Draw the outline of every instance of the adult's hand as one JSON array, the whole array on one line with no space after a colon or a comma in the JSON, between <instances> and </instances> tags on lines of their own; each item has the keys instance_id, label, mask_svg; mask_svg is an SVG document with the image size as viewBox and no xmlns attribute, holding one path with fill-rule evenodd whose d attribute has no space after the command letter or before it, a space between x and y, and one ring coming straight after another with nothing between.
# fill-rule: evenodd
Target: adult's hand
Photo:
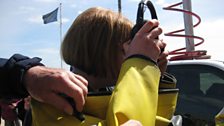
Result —
<instances>
[{"instance_id":1,"label":"adult's hand","mask_svg":"<svg viewBox=\"0 0 224 126\"><path fill-rule=\"evenodd\" d=\"M162 33L162 29L159 27L159 23L157 20L153 19L144 24L142 28L135 34L135 36L130 44L130 45L127 52L127 57L136 54L140 54L150 58L156 62L158 62L157 61L159 57L161 52L161 47L162 49L165 45L165 43L160 40L157 39L158 36Z\"/></svg>"},{"instance_id":2,"label":"adult's hand","mask_svg":"<svg viewBox=\"0 0 224 126\"><path fill-rule=\"evenodd\" d=\"M87 87L88 83L87 80L80 76L72 73L72 72L61 69L48 68L43 66L36 66L31 68L30 68L26 73L24 77L25 85L30 95L35 99L41 102L47 103L52 105L57 108L71 115L73 112L72 106L62 97L57 94L64 94L74 99L74 100L76 104L76 108L79 112L82 111L83 107L85 103L85 96L87 95L88 91Z\"/></svg>"}]
</instances>

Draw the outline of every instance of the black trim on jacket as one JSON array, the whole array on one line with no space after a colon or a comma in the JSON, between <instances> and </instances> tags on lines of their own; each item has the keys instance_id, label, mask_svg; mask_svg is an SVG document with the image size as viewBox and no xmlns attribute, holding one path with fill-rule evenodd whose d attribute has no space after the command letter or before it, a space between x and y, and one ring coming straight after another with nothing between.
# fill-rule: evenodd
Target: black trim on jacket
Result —
<instances>
[{"instance_id":1,"label":"black trim on jacket","mask_svg":"<svg viewBox=\"0 0 224 126\"><path fill-rule=\"evenodd\" d=\"M125 60L129 59L130 58L139 58L147 60L151 62L156 65L158 64L155 62L155 61L148 57L144 55L139 54L136 54L132 55L126 58Z\"/></svg>"}]
</instances>

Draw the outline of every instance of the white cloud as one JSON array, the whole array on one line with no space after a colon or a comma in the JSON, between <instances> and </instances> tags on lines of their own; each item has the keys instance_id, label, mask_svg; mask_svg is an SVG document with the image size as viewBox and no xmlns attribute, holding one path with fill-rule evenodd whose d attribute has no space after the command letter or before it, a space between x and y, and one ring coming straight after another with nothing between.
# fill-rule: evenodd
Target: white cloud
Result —
<instances>
[{"instance_id":1,"label":"white cloud","mask_svg":"<svg viewBox=\"0 0 224 126\"><path fill-rule=\"evenodd\" d=\"M69 65L66 64L60 56L60 52L59 49L55 48L39 48L41 49L37 49L33 50L34 57L35 56L37 56L42 58L42 64L43 62L46 66L51 67L57 68L61 67L62 64L62 68L65 69L69 70Z\"/></svg>"},{"instance_id":2,"label":"white cloud","mask_svg":"<svg viewBox=\"0 0 224 126\"><path fill-rule=\"evenodd\" d=\"M37 2L48 3L55 3L59 1L57 0L33 0Z\"/></svg>"},{"instance_id":3,"label":"white cloud","mask_svg":"<svg viewBox=\"0 0 224 126\"><path fill-rule=\"evenodd\" d=\"M156 0L151 2L154 2L152 3L156 2L154 3L163 7L164 6L169 4L164 1L166 0ZM139 0L127 0L130 2L135 2L139 3L141 1Z\"/></svg>"},{"instance_id":4,"label":"white cloud","mask_svg":"<svg viewBox=\"0 0 224 126\"><path fill-rule=\"evenodd\" d=\"M77 8L78 5L76 4L71 4L71 6L70 4L71 8Z\"/></svg>"},{"instance_id":5,"label":"white cloud","mask_svg":"<svg viewBox=\"0 0 224 126\"><path fill-rule=\"evenodd\" d=\"M36 10L36 8L29 6L20 6L19 9L19 13L22 13L20 14L25 13L23 14L29 13Z\"/></svg>"},{"instance_id":6,"label":"white cloud","mask_svg":"<svg viewBox=\"0 0 224 126\"><path fill-rule=\"evenodd\" d=\"M66 18L62 18L62 23L66 23L70 22L70 19Z\"/></svg>"},{"instance_id":7,"label":"white cloud","mask_svg":"<svg viewBox=\"0 0 224 126\"><path fill-rule=\"evenodd\" d=\"M131 2L139 2L141 0L128 0Z\"/></svg>"},{"instance_id":8,"label":"white cloud","mask_svg":"<svg viewBox=\"0 0 224 126\"><path fill-rule=\"evenodd\" d=\"M202 22L198 28L196 28L195 33L197 35L199 35L205 39L205 42L200 46L198 48L206 49L207 50L209 55L211 55L213 59L220 59L224 61L223 49L224 35L224 18L222 19L218 19L211 21Z\"/></svg>"},{"instance_id":9,"label":"white cloud","mask_svg":"<svg viewBox=\"0 0 224 126\"><path fill-rule=\"evenodd\" d=\"M162 7L167 5L167 3L165 3L165 0L156 0L155 4L156 3L158 5L162 6Z\"/></svg>"},{"instance_id":10,"label":"white cloud","mask_svg":"<svg viewBox=\"0 0 224 126\"><path fill-rule=\"evenodd\" d=\"M41 48L33 50L33 52L45 54L58 54L59 50L58 52L58 49L54 48Z\"/></svg>"},{"instance_id":11,"label":"white cloud","mask_svg":"<svg viewBox=\"0 0 224 126\"><path fill-rule=\"evenodd\" d=\"M40 15L36 16L29 17L27 20L28 20L28 22L41 24L42 22L43 24L42 16Z\"/></svg>"},{"instance_id":12,"label":"white cloud","mask_svg":"<svg viewBox=\"0 0 224 126\"><path fill-rule=\"evenodd\" d=\"M224 17L223 19L219 18L221 19L217 19L208 21L202 21L200 25L199 24L198 28L195 28L199 34L201 33L207 36L204 37L211 38L223 38L224 40L224 35L223 37L224 31L223 33L224 29L223 30L224 26Z\"/></svg>"}]
</instances>

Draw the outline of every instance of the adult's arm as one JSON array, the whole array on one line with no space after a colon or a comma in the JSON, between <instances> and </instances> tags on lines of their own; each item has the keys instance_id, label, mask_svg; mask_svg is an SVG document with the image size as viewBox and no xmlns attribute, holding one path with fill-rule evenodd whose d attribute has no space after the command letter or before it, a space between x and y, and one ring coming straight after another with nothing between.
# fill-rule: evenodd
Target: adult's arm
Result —
<instances>
[{"instance_id":1,"label":"adult's arm","mask_svg":"<svg viewBox=\"0 0 224 126\"><path fill-rule=\"evenodd\" d=\"M87 89L88 82L82 77L78 75L72 73L72 72L61 69L53 68L49 68L44 66L40 63L41 59L37 57L31 58L18 54L14 54L11 58L7 59L0 59L0 97L9 98L23 98L30 95L38 101L50 104L61 110L62 110L69 114L72 114L73 110L72 106L63 98L59 94L64 94L72 98L76 103L76 110L81 111L85 103L85 99L84 98L87 94L88 90Z\"/></svg>"},{"instance_id":2,"label":"adult's arm","mask_svg":"<svg viewBox=\"0 0 224 126\"><path fill-rule=\"evenodd\" d=\"M40 63L41 59L37 57L31 58L19 54L15 54L8 59L0 58L0 97L9 98L22 98L28 96L28 93L23 83L24 75L25 75L27 70L32 67L35 66L40 66L44 65Z\"/></svg>"}]
</instances>

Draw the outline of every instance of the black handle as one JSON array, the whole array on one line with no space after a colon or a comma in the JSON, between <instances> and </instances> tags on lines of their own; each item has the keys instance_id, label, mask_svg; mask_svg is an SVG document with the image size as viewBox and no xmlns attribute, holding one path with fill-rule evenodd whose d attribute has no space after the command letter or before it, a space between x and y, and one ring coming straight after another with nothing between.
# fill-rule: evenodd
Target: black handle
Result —
<instances>
[{"instance_id":1,"label":"black handle","mask_svg":"<svg viewBox=\"0 0 224 126\"><path fill-rule=\"evenodd\" d=\"M145 4L149 10L151 15L152 20L153 19L157 19L158 21L158 19L155 8L154 7L154 6L150 0L147 0L146 4L142 1L139 3L137 14L136 24L134 26L131 31L131 39L133 39L135 35L148 20L144 20L144 12ZM164 50L164 48L161 48L161 54ZM156 39L159 39L159 37L156 37Z\"/></svg>"},{"instance_id":2,"label":"black handle","mask_svg":"<svg viewBox=\"0 0 224 126\"><path fill-rule=\"evenodd\" d=\"M144 11L145 5L147 6L150 12L152 20L153 19L158 19L155 9L151 1L147 0L147 1L145 4L142 0L139 4L138 7L137 16L136 23L132 29L131 32L131 39L133 39L135 35L139 30L147 21L148 20L144 20Z\"/></svg>"},{"instance_id":3,"label":"black handle","mask_svg":"<svg viewBox=\"0 0 224 126\"><path fill-rule=\"evenodd\" d=\"M78 112L76 108L76 104L74 100L70 97L66 96L68 95L62 94L60 93L59 95L66 99L70 104L72 106L73 110L73 114L72 115L81 121L84 121L85 119L85 117L83 113L82 112Z\"/></svg>"}]
</instances>

